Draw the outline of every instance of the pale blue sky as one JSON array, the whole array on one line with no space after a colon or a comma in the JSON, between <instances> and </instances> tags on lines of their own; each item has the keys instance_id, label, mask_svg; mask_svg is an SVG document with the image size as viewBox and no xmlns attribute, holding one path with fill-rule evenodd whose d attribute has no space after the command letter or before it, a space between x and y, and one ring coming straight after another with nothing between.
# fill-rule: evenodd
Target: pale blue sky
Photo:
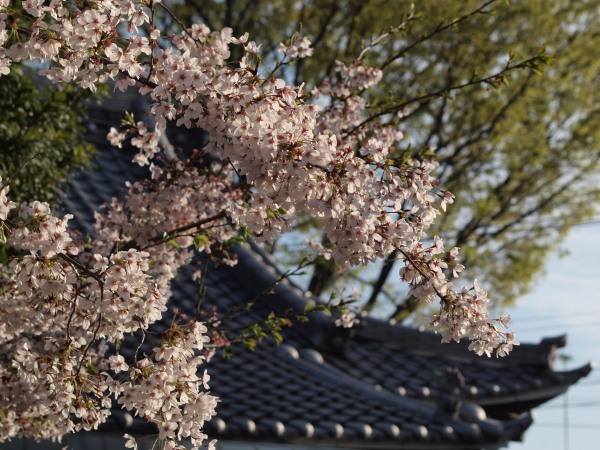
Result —
<instances>
[{"instance_id":1,"label":"pale blue sky","mask_svg":"<svg viewBox=\"0 0 600 450\"><path fill-rule=\"evenodd\" d=\"M570 249L571 254L562 258L555 256L548 263L546 277L540 280L532 293L520 299L516 308L508 311L513 318L513 326L521 342L536 342L545 337L567 334L567 346L560 352L573 358L568 363L569 368L578 367L590 361L600 362L600 225L589 225L574 229L563 247ZM525 436L524 442L511 444L509 450L583 450L600 448L600 368L570 389L567 394L568 412L568 439L565 438L563 396L536 409L536 420ZM557 360L556 369L564 370L564 363Z\"/></svg>"},{"instance_id":2,"label":"pale blue sky","mask_svg":"<svg viewBox=\"0 0 600 450\"><path fill-rule=\"evenodd\" d=\"M565 440L564 412L562 396L536 409L536 420L525 435L523 443L511 443L508 450L597 450L600 446L600 224L582 226L573 230L561 248L569 249L570 254L561 258L557 255L552 256L546 265L546 276L539 279L532 292L518 300L516 307L506 310L496 310L497 314L510 313L513 319L511 328L516 330L518 341L536 343L545 338L567 334L567 346L559 352L571 357L567 367L572 369L594 361L598 363L599 368L591 373L568 391L567 400L571 405L568 409L569 430L567 447ZM378 311L383 317L389 315L389 305L385 305ZM307 285L309 275L293 280ZM555 370L564 370L564 363L558 361ZM299 245L296 241L290 239L289 245ZM493 291L490 295L493 300Z\"/></svg>"}]
</instances>

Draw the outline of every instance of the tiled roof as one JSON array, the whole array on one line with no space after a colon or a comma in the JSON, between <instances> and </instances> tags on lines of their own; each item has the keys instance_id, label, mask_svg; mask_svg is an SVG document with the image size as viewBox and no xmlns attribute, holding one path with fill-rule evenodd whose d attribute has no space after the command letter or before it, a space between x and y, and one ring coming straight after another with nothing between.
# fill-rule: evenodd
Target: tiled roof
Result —
<instances>
[{"instance_id":1,"label":"tiled roof","mask_svg":"<svg viewBox=\"0 0 600 450\"><path fill-rule=\"evenodd\" d=\"M571 372L555 372L552 367L553 352L564 343L564 339L547 340L535 345L523 345L507 358L491 359L477 357L467 351L464 343L441 346L438 335L365 318L356 329L349 330L335 327L331 318L321 313L314 313L310 322L284 330L284 344L277 346L271 339L260 343L254 352L238 344L233 346L234 357L215 356L207 366L211 377L211 391L221 398L217 417L204 427L211 437L280 442L298 442L339 445L387 448L496 448L520 437L532 422L530 408L557 395L590 371L589 365ZM66 210L76 215L78 228L91 234L92 210L119 193L125 181L139 179L145 171L130 163L129 152L104 149L96 160L97 170L74 176L64 202ZM208 291L202 301L202 308L215 307L222 311L244 304L271 285L277 275L275 266L261 250L254 246L237 250L239 261L235 267L221 266L208 270L204 284ZM277 284L274 294L261 298L250 311L228 320L226 326L236 328L264 319L270 311L303 310L308 300L299 289L287 282ZM185 272L174 285L171 305L188 314L195 314L198 287ZM106 424L107 428L140 432L148 431L146 424L119 410ZM101 109L89 127L93 142L102 143L104 116ZM157 327L161 327L170 320L167 316Z\"/></svg>"}]
</instances>

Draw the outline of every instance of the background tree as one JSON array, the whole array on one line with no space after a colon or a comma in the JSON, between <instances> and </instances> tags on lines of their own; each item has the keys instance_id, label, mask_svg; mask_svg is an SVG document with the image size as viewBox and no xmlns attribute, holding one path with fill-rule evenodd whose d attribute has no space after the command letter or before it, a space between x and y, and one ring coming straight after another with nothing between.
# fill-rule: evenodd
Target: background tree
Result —
<instances>
[{"instance_id":1,"label":"background tree","mask_svg":"<svg viewBox=\"0 0 600 450\"><path fill-rule=\"evenodd\" d=\"M67 85L58 87L42 86L40 80L36 83L26 68L14 67L10 74L3 77L0 86L0 107L3 111L0 123L0 175L5 180L9 178L14 191L13 196L18 202L37 198L43 201L52 201L63 184L68 173L74 168L87 164L94 151L94 147L83 140L86 131L83 124L86 108L84 101L91 97L90 93Z\"/></svg>"},{"instance_id":2,"label":"background tree","mask_svg":"<svg viewBox=\"0 0 600 450\"><path fill-rule=\"evenodd\" d=\"M90 159L94 153L94 146L84 141L85 129L83 122L86 116L86 107L84 102L92 97L91 93L68 85L57 87L43 86L39 77L35 82L30 70L25 67L14 66L9 75L3 76L0 85L0 108L2 115L0 122L0 176L3 180L10 181L12 188L12 197L19 202L36 200L52 202L61 188L63 188L68 174L74 169L89 166ZM0 244L0 262L6 262L7 248Z\"/></svg>"},{"instance_id":3,"label":"background tree","mask_svg":"<svg viewBox=\"0 0 600 450\"><path fill-rule=\"evenodd\" d=\"M289 86L276 74L291 75L284 64L271 72L259 69L258 46L245 35L234 37L230 28L213 32L199 24L167 37L156 25L156 9L169 9L160 2L107 4L98 2L80 4L27 2L15 11L0 1L0 73L7 74L13 62L39 61L43 68L38 73L57 83L74 82L90 91L112 79L118 91L137 85L153 100L146 123L130 115L107 134L111 145L120 147L127 142L138 150L133 162L150 167L151 179L127 184L127 194L95 212L95 234L84 238L67 230L73 215L55 216L47 203L36 201L18 206L8 197L10 184L0 187L0 240L23 252L1 269L0 315L7 318L0 328L0 373L3 389L0 441L22 434L43 438L58 437L74 431L96 429L111 414L111 398L158 427L158 447L173 448L181 438L190 438L195 449L203 443L202 424L215 414L216 398L206 393L208 376L196 374L211 338L197 305L191 317L169 308L170 284L184 266L193 263L192 247L211 255L251 234L264 241L285 233L296 211L319 218L333 248L316 251L345 265L365 265L396 250L405 263L400 274L414 296L427 303L440 302L430 326L447 342L468 336L475 354L504 356L517 344L506 314L493 319L487 311L488 295L475 283L456 292L442 268L460 272L455 249L445 249L441 238L421 243L438 213L453 198L431 174L436 167L428 148L395 148L401 137L397 127L406 107L478 84L497 86L511 71L537 68L549 58L544 54L500 64L482 78L474 75L462 82L406 100L401 97L377 104L362 96L382 79L381 69L358 62L338 66L339 77L307 93L304 86ZM211 136L204 148L222 161L202 165L193 151L187 161L164 159L163 139L168 121L176 119L177 125L204 130ZM308 41L298 40L281 47L289 58L309 56ZM131 333L138 342L135 353L126 361L120 343ZM486 12L491 0L453 22L451 26ZM391 55L377 65L390 68L404 53L392 47ZM353 312L345 310L336 324L349 326L356 322ZM307 96L330 99L322 109L306 102ZM398 34L415 18L411 11L393 31ZM215 262L234 265L236 257L225 252ZM162 318L170 324L156 333L148 328ZM415 43L431 38L451 27L441 26ZM231 63L229 47L236 47L242 59ZM311 305L298 313L322 310L330 305ZM220 317L210 315L209 326L221 327ZM268 320L286 319L273 326L288 325L287 318L269 314ZM361 52L361 57L377 42L371 42ZM151 347L142 349L147 337Z\"/></svg>"},{"instance_id":4,"label":"background tree","mask_svg":"<svg viewBox=\"0 0 600 450\"><path fill-rule=\"evenodd\" d=\"M376 114L400 111L404 116L395 118L407 135L404 145L434 153L441 165L437 173L441 185L456 195L457 201L437 224L436 231L449 243L460 247L471 277L477 277L494 292L495 299L509 302L526 293L542 270L549 253L557 250L571 227L593 217L599 196L597 178L600 135L597 126L599 102L598 75L600 62L594 57L600 19L596 2L587 0L545 2L541 0L497 2L459 23L452 22L487 2L432 0L415 4L415 12L421 20L413 22L410 37L389 40L371 50L365 58L385 66L384 81L370 100ZM336 60L348 62L355 58L369 38L399 23L412 6L409 0L261 1L239 0L213 1L190 0L176 9L179 15L203 21L210 27L232 26L234 34L246 31L267 50L275 50L283 29L290 35L298 28L314 42L315 56L290 69L289 78L312 85L327 77L335 77ZM486 90L476 86L456 93L452 88L497 71L511 58L538 53L543 46L556 58L553 66L540 77L527 70L511 74L510 79L490 79ZM365 307L370 310L386 292L386 299L403 298L385 283L397 255L392 254L375 275L360 278L373 288ZM329 288L339 270L331 263L325 262L316 269L309 286L317 294ZM408 299L396 307L393 316L402 320L417 304ZM318 230L318 223L306 222L302 231ZM418 99L403 108L405 99ZM482 172L488 176L473 179Z\"/></svg>"}]
</instances>

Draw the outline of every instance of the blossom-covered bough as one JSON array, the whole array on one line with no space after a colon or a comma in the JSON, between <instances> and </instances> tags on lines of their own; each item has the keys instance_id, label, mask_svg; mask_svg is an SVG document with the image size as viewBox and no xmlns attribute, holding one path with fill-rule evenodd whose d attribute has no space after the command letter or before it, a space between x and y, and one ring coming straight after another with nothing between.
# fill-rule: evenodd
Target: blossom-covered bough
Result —
<instances>
[{"instance_id":1,"label":"blossom-covered bough","mask_svg":"<svg viewBox=\"0 0 600 450\"><path fill-rule=\"evenodd\" d=\"M98 84L113 80L116 90L136 89L151 98L152 127L129 116L121 127L112 129L108 137L119 148L126 139L139 150L133 162L149 166L149 180L129 185L126 198L113 201L96 219L97 238L82 239L67 230L68 215L56 218L46 204L35 201L18 207L8 199L9 185L0 183L0 239L23 252L0 271L0 441L16 436L59 438L67 433L98 428L117 404L158 425L160 446L180 449L180 440L190 438L194 447L209 446L201 426L215 414L217 399L208 392L208 376L197 371L212 343L204 323L180 316L161 336L153 336L152 352L137 351L134 360L125 360L113 345L136 331L145 340L148 327L166 312L172 278L194 258L193 248L209 253L238 239L241 229L261 240L273 239L290 229L297 212L320 218L331 245L323 254L350 265L366 264L397 250L405 264L400 273L414 297L426 302L440 301L440 311L431 324L447 342L469 336L475 353L505 355L516 343L513 333L503 332L509 318L490 319L486 294L477 284L455 291L447 276L457 277L463 268L457 261L458 249L445 250L441 238L425 239L427 230L454 196L436 186L434 161L426 157L414 158L395 149L403 134L382 115L371 115L363 93L381 80L381 69L367 66L362 59L369 48L350 66L339 62L337 78L307 92L303 86L290 86L276 74L291 59L311 56L309 40L296 36L280 48L283 58L270 73L260 67L260 47L246 35L235 37L229 28L217 32L196 24L177 35L164 36L155 18L158 9L169 11L157 1L91 0L85 2L28 0L13 9L7 0L0 0L0 74L7 74L14 62L32 61L43 68L38 72L55 83L73 83L94 90ZM221 160L201 165L175 160L168 164L157 162L168 120L184 127L205 129L211 137L204 150ZM356 318L346 309L338 324L351 327ZM229 62L232 47L240 48L241 60ZM414 17L409 13L406 22L379 39L403 29ZM501 72L524 67L524 63L509 65ZM495 82L493 77L469 83ZM223 261L235 264L224 251Z\"/></svg>"}]
</instances>

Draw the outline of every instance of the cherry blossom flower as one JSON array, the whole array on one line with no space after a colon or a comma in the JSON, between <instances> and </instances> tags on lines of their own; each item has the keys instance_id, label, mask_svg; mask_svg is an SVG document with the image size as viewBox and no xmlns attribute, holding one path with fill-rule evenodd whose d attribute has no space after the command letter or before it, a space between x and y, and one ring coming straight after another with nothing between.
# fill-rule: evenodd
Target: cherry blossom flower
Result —
<instances>
[{"instance_id":1,"label":"cherry blossom flower","mask_svg":"<svg viewBox=\"0 0 600 450\"><path fill-rule=\"evenodd\" d=\"M307 37L303 37L295 36L288 45L281 43L278 45L277 50L283 53L287 56L294 59L307 57L312 56L313 52L313 48L311 48L311 41Z\"/></svg>"},{"instance_id":2,"label":"cherry blossom flower","mask_svg":"<svg viewBox=\"0 0 600 450\"><path fill-rule=\"evenodd\" d=\"M311 92L325 107L307 102L303 86L289 86L275 74L263 80L251 67L261 48L246 35L236 38L228 27L218 32L198 23L174 36L166 37L153 20L153 3L124 0L91 0L75 8L64 0L24 0L20 20L30 21L16 40L7 33L8 0L0 0L0 74L8 74L12 63L27 60L40 62L40 74L55 83L74 83L93 92L97 85L113 80L118 91L136 88L150 99L150 121L128 119L123 129L112 128L107 139L118 148L126 141L139 150L132 161L149 168L150 180L127 185L126 197L112 200L105 210L96 214L96 239L83 243L67 230L71 215L55 216L47 204L35 201L19 205L19 218L8 219L16 205L8 199L9 186L0 188L0 237L25 253L0 270L7 283L2 283L0 337L2 345L0 400L0 442L18 435L57 440L67 433L98 428L107 419L113 402L157 425L163 448L180 448L179 440L190 438L193 448L199 448L207 438L201 427L216 414L217 398L208 393L209 374L197 375L210 339L202 322L175 320L152 350L129 361L108 351L128 333L143 333L166 312L172 278L193 259L192 245L206 254L233 241L241 228L263 241L276 238L291 228L297 213L318 218L332 246L327 250L311 245L319 254L346 265L366 264L397 250L404 262L399 276L409 285L409 294L425 302L439 302L440 310L431 324L445 343L468 335L475 354L504 356L517 344L513 332L504 332L509 318L492 319L487 311L488 295L474 282L472 287L455 290L445 272L456 278L463 269L456 248L447 252L439 236L426 246L428 229L454 197L439 188L433 174L438 164L432 159L395 160L391 156L404 132L388 123L369 119L369 105L362 94L381 80L382 70L361 60L337 64L337 80L327 80ZM162 149L167 123L174 120L178 126L203 129L211 136L205 150L228 163L208 165L205 169L175 159L169 167L152 163ZM279 49L290 59L309 57L313 51L307 38L296 35ZM345 310L335 324L348 328L358 322L355 313ZM227 62L235 45L244 54L238 67ZM136 448L135 440L126 434L127 447ZM222 257L221 263L236 264L235 258ZM226 342L226 338L215 336L212 342Z\"/></svg>"},{"instance_id":3,"label":"cherry blossom flower","mask_svg":"<svg viewBox=\"0 0 600 450\"><path fill-rule=\"evenodd\" d=\"M15 208L16 204L8 199L7 195L9 190L9 186L3 186L0 192L0 220L6 220L11 209ZM0 176L0 183L2 183L2 179Z\"/></svg>"},{"instance_id":4,"label":"cherry blossom flower","mask_svg":"<svg viewBox=\"0 0 600 450\"><path fill-rule=\"evenodd\" d=\"M340 318L335 321L335 326L346 328L350 328L354 325L359 323L359 321L356 317L356 314L352 311L345 309Z\"/></svg>"}]
</instances>

